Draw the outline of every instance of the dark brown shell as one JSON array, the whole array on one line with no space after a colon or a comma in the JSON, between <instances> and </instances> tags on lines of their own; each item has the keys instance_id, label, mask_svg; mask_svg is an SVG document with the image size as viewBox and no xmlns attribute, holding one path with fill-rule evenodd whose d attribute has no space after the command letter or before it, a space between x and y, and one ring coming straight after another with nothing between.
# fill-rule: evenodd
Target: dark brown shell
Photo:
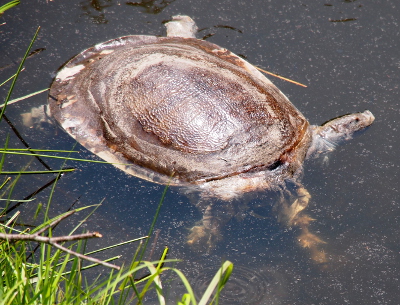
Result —
<instances>
[{"instance_id":1,"label":"dark brown shell","mask_svg":"<svg viewBox=\"0 0 400 305\"><path fill-rule=\"evenodd\" d=\"M168 183L172 177L172 184L195 184L218 180L246 173L270 171L283 164L294 162L301 165L310 140L307 121L303 116L274 85L251 65L234 54L212 43L190 38L142 36L126 36L97 45L81 53L68 62L59 72L51 88L49 101L52 114L67 132L88 149L107 161L126 165L116 165L130 174L159 183Z\"/></svg>"}]
</instances>

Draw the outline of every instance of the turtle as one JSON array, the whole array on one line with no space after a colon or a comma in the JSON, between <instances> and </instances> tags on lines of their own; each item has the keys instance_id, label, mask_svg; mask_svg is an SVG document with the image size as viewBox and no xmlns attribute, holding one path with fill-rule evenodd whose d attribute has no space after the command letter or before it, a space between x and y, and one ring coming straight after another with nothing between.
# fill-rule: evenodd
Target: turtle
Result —
<instances>
[{"instance_id":1,"label":"turtle","mask_svg":"<svg viewBox=\"0 0 400 305\"><path fill-rule=\"evenodd\" d=\"M226 205L246 193L284 189L288 181L296 185L296 199L283 205L283 217L288 225L298 225L302 230L302 237L298 238L304 247L313 248L324 242L308 231L308 225L312 219L300 212L308 205L311 196L299 181L303 170L303 163L305 159L332 151L341 142L351 139L354 133L371 125L374 120L373 114L367 110L342 116L331 120L320 126L312 125L278 88L253 65L226 49L210 42L196 38L197 26L189 16L178 15L166 23L167 37L140 35L124 36L95 45L78 54L61 67L52 83L48 100L50 114L65 131L91 152L131 175L156 183L182 187L185 191L197 191L207 204L199 205L203 213L201 222L192 228L187 242L192 245L204 243L211 247L219 238L221 225L213 214L213 199L222 200Z\"/></svg>"}]
</instances>

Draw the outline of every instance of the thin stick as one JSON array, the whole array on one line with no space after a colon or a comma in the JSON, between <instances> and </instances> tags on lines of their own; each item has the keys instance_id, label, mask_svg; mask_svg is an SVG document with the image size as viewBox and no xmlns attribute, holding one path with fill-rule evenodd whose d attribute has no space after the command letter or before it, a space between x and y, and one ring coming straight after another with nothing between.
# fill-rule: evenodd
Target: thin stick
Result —
<instances>
[{"instance_id":1,"label":"thin stick","mask_svg":"<svg viewBox=\"0 0 400 305\"><path fill-rule=\"evenodd\" d=\"M17 211L6 223L5 225L8 226L20 215L20 211Z\"/></svg>"},{"instance_id":2,"label":"thin stick","mask_svg":"<svg viewBox=\"0 0 400 305\"><path fill-rule=\"evenodd\" d=\"M11 179L11 177L7 177L3 183L3 184L0 185L0 189L2 189Z\"/></svg>"},{"instance_id":3,"label":"thin stick","mask_svg":"<svg viewBox=\"0 0 400 305\"><path fill-rule=\"evenodd\" d=\"M6 80L4 82L0 84L0 87L7 83L9 81L13 79L17 74L17 73L13 75ZM20 72L24 71L25 69L26 68L22 68ZM1 67L0 69L1 71Z\"/></svg>"},{"instance_id":4,"label":"thin stick","mask_svg":"<svg viewBox=\"0 0 400 305\"><path fill-rule=\"evenodd\" d=\"M119 266L105 262L95 258L87 256L69 249L57 243L62 242L71 241L92 238L98 238L103 236L97 232L89 232L87 233L79 234L67 236L54 237L50 237L40 236L36 234L29 234L25 235L21 234L12 234L0 233L0 239L4 239L10 241L16 240L33 241L49 244L63 251L79 258L99 264L108 267L118 270L120 270Z\"/></svg>"},{"instance_id":5,"label":"thin stick","mask_svg":"<svg viewBox=\"0 0 400 305\"><path fill-rule=\"evenodd\" d=\"M82 259L96 263L102 265L106 267L112 268L117 270L121 270L119 269L122 268L116 265L105 262L98 259L87 256L71 250L62 246L57 243L52 243L50 244L57 248L70 254Z\"/></svg>"},{"instance_id":6,"label":"thin stick","mask_svg":"<svg viewBox=\"0 0 400 305\"><path fill-rule=\"evenodd\" d=\"M95 238L102 237L101 233L95 232L87 232L89 233L85 233L79 234L66 236L54 237L50 237L42 236L35 234L14 234L0 233L0 239L10 240L14 240L35 241L45 243L52 244L60 242L72 241L77 240L91 238Z\"/></svg>"},{"instance_id":7,"label":"thin stick","mask_svg":"<svg viewBox=\"0 0 400 305\"><path fill-rule=\"evenodd\" d=\"M30 50L32 47L37 37L40 30L40 26L39 26L36 31L33 38L30 43L20 64L17 70L16 75L13 79L12 83L10 87L4 103L6 105L1 109L0 116L0 122L5 112L5 111L7 103L8 102L13 91L13 89L20 73L23 67L25 61L29 54Z\"/></svg>"},{"instance_id":8,"label":"thin stick","mask_svg":"<svg viewBox=\"0 0 400 305\"><path fill-rule=\"evenodd\" d=\"M273 76L284 80L295 84L303 87L308 87L305 85L300 83L284 77L278 75L267 71L256 66L254 67L257 69L265 73Z\"/></svg>"}]
</instances>

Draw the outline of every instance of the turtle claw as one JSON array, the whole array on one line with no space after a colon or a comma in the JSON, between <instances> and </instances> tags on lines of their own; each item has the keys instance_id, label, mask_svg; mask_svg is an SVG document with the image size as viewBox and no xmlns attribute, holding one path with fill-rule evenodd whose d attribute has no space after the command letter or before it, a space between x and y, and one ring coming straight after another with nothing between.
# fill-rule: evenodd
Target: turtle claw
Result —
<instances>
[{"instance_id":1,"label":"turtle claw","mask_svg":"<svg viewBox=\"0 0 400 305\"><path fill-rule=\"evenodd\" d=\"M311 233L309 229L311 222L316 220L306 214L301 212L308 206L311 196L307 190L302 186L298 185L296 192L297 192L297 197L291 205L287 204L285 201L281 202L283 208L280 217L284 222L287 226L294 226L299 228L301 233L298 238L298 242L301 247L307 250L310 254L311 259L316 263L321 264L326 263L328 260L327 255L321 246L327 243L314 233Z\"/></svg>"},{"instance_id":2,"label":"turtle claw","mask_svg":"<svg viewBox=\"0 0 400 305\"><path fill-rule=\"evenodd\" d=\"M299 216L302 211L307 207L311 196L307 190L303 186L299 186L297 190L297 197L295 201L289 206L286 202L282 201L283 208L282 212L279 218L284 220L288 226L296 225L300 225L300 222L306 222L306 221L310 222L314 220L310 217Z\"/></svg>"},{"instance_id":3,"label":"turtle claw","mask_svg":"<svg viewBox=\"0 0 400 305\"><path fill-rule=\"evenodd\" d=\"M316 235L312 233L308 230L308 227L301 227L302 230L302 234L298 237L298 241L301 247L305 248L309 251L311 259L316 263L321 264L327 263L328 261L327 255L326 253L321 247L322 244L326 244L326 242Z\"/></svg>"},{"instance_id":4,"label":"turtle claw","mask_svg":"<svg viewBox=\"0 0 400 305\"><path fill-rule=\"evenodd\" d=\"M316 220L308 215L305 214L300 217L297 217L295 223L294 221L294 225L302 227L303 226L309 226L310 223Z\"/></svg>"},{"instance_id":5,"label":"turtle claw","mask_svg":"<svg viewBox=\"0 0 400 305\"><path fill-rule=\"evenodd\" d=\"M203 213L203 217L199 224L195 226L190 229L191 232L188 237L187 242L191 247L199 250L203 250L208 251L213 248L214 248L217 243L222 240L222 236L220 232L220 227L224 221L216 215L214 213L212 205L208 205L205 209Z\"/></svg>"},{"instance_id":6,"label":"turtle claw","mask_svg":"<svg viewBox=\"0 0 400 305\"><path fill-rule=\"evenodd\" d=\"M321 244L325 244L326 242L316 235L312 233L307 230L303 230L302 234L298 237L299 244L304 248L313 248Z\"/></svg>"},{"instance_id":7,"label":"turtle claw","mask_svg":"<svg viewBox=\"0 0 400 305\"><path fill-rule=\"evenodd\" d=\"M207 228L203 225L198 225L191 228L191 232L188 237L187 242L187 244L191 246L193 248L201 250L205 250L207 251L215 247L215 246L222 238L222 237L218 230L214 229L214 230Z\"/></svg>"}]
</instances>

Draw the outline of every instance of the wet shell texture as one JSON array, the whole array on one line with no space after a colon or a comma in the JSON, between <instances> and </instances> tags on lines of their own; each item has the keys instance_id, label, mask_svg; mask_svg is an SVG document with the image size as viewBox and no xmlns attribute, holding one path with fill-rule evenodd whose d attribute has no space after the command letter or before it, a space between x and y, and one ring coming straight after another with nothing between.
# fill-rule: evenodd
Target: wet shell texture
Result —
<instances>
[{"instance_id":1,"label":"wet shell texture","mask_svg":"<svg viewBox=\"0 0 400 305\"><path fill-rule=\"evenodd\" d=\"M286 168L280 175L292 175L302 163L310 142L309 126L306 119L272 83L251 65L234 54L212 43L192 38L141 36L126 36L97 45L82 52L67 63L59 72L51 87L49 101L51 113L67 132L85 147L105 160L114 163L124 163L117 166L126 172L150 181L182 185L201 184L235 177L248 178L259 175L266 181L271 172L280 167Z\"/></svg>"}]
</instances>

